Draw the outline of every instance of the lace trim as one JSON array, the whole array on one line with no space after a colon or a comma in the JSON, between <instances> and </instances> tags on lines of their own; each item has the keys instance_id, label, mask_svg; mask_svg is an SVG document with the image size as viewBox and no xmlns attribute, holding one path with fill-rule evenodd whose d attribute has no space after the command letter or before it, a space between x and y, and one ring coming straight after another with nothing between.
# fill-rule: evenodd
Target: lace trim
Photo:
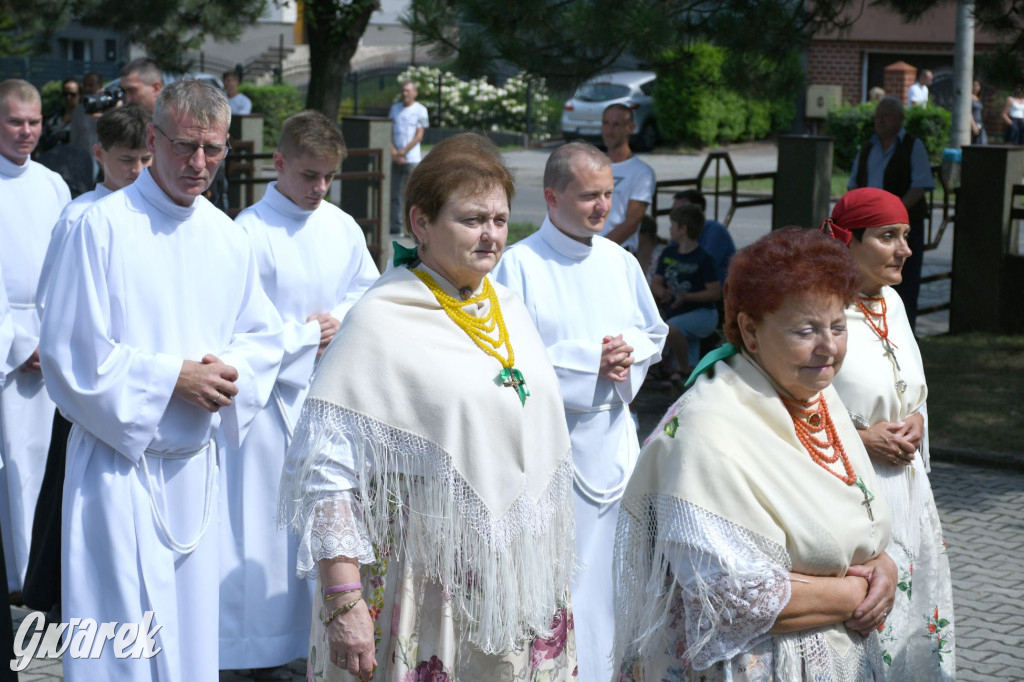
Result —
<instances>
[{"instance_id":1,"label":"lace trim","mask_svg":"<svg viewBox=\"0 0 1024 682\"><path fill-rule=\"evenodd\" d=\"M320 399L307 399L297 424L282 476L279 524L304 538L311 518L314 526L329 529L334 522L316 521L317 510L327 514L327 506L321 503L337 497L338 490L324 490L313 482L321 479L321 469L351 470L358 485L358 513L350 505L347 511L360 518L372 543L393 536L395 556L410 562L451 594L453 606L473 623L468 639L486 653L507 653L532 636L550 636L551 616L575 566L572 491L573 470L571 454L567 452L538 500L522 494L500 518L492 515L440 446L418 435L396 429L370 417ZM398 515L398 528L388 527L396 515L391 514L395 500L405 501L411 513Z\"/></svg>"},{"instance_id":2,"label":"lace trim","mask_svg":"<svg viewBox=\"0 0 1024 682\"><path fill-rule=\"evenodd\" d=\"M299 577L315 579L319 576L317 561L342 556L356 559L363 565L374 563L375 558L373 545L359 509L359 504L353 491L344 491L335 497L319 500L314 504L302 534L297 561L297 572Z\"/></svg>"},{"instance_id":3,"label":"lace trim","mask_svg":"<svg viewBox=\"0 0 1024 682\"><path fill-rule=\"evenodd\" d=\"M619 517L615 548L615 582L619 586L616 654L619 660L636 660L665 649L674 622L684 621L679 649L698 671L751 649L767 633L792 595L789 578L791 563L784 547L697 506L669 495L649 495L624 501Z\"/></svg>"}]
</instances>

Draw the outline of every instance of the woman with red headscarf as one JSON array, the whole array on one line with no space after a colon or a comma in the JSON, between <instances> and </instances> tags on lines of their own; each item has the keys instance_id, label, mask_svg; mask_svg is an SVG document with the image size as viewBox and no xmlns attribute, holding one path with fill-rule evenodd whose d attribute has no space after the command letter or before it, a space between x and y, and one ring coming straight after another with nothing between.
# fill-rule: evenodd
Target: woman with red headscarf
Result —
<instances>
[{"instance_id":1,"label":"woman with red headscarf","mask_svg":"<svg viewBox=\"0 0 1024 682\"><path fill-rule=\"evenodd\" d=\"M941 527L928 477L928 448L925 405L927 389L920 352L899 296L891 288L902 280L901 268L911 253L907 243L910 219L899 197L877 188L854 189L842 197L820 229L849 246L862 280L859 298L847 308L848 350L843 369L832 382L856 426L878 477L880 490L893 514L893 537L887 552L898 566L899 580L894 607L879 634L889 679L955 680L955 649L951 579Z\"/></svg>"}]
</instances>

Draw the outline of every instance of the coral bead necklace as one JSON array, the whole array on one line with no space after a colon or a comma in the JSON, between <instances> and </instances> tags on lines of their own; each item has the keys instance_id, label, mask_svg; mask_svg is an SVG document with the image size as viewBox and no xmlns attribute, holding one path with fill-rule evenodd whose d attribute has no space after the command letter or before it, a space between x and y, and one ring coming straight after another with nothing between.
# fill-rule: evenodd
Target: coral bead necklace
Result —
<instances>
[{"instance_id":1,"label":"coral bead necklace","mask_svg":"<svg viewBox=\"0 0 1024 682\"><path fill-rule=\"evenodd\" d=\"M469 336L476 346L499 362L502 368L498 378L504 386L513 388L517 393L523 405L530 394L522 372L514 367L515 356L496 293L489 281L485 277L481 293L460 301L446 293L428 273L415 268L412 272L427 286L450 319ZM464 310L467 306L479 304L484 301L489 302L489 311L485 317L475 317ZM503 355L500 350L504 346L508 352Z\"/></svg>"},{"instance_id":2,"label":"coral bead necklace","mask_svg":"<svg viewBox=\"0 0 1024 682\"><path fill-rule=\"evenodd\" d=\"M857 301L857 305L865 317L866 321L881 342L885 353L892 363L897 375L895 386L897 391L901 396L906 391L907 385L899 376L901 369L895 351L899 347L889 339L889 329L887 319L887 305L884 297L872 297L860 295ZM880 312L876 314L869 304L875 304L879 304Z\"/></svg>"},{"instance_id":3,"label":"coral bead necklace","mask_svg":"<svg viewBox=\"0 0 1024 682\"><path fill-rule=\"evenodd\" d=\"M838 435L823 395L819 394L817 400L803 401L778 393L792 420L798 439L815 463L849 486L857 485L864 497L863 504L870 520L874 520L870 503L875 498L867 488L862 479L857 476ZM831 466L840 461L843 468L843 474L839 473Z\"/></svg>"}]
</instances>

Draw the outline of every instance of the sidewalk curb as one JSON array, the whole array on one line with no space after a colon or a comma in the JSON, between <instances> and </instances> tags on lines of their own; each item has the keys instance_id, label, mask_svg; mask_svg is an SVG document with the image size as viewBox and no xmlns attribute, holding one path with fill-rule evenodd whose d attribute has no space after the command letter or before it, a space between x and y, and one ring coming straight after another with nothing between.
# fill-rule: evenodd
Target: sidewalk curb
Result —
<instances>
[{"instance_id":1,"label":"sidewalk curb","mask_svg":"<svg viewBox=\"0 0 1024 682\"><path fill-rule=\"evenodd\" d=\"M1008 469L1024 473L1024 454L997 452L977 449L936 446L932 445L930 449L931 459L956 464L963 464L996 469Z\"/></svg>"}]
</instances>

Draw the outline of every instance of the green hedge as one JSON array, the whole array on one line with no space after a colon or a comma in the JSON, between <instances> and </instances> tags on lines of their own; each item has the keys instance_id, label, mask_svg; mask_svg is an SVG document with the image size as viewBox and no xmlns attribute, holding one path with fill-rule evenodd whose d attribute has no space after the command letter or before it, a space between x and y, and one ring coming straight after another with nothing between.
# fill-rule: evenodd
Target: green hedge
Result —
<instances>
[{"instance_id":1,"label":"green hedge","mask_svg":"<svg viewBox=\"0 0 1024 682\"><path fill-rule=\"evenodd\" d=\"M671 49L664 54L657 69L658 77L654 87L654 110L662 139L670 143L682 142L703 146L746 139L762 139L775 130L786 130L791 125L795 112L794 98L801 80L799 61L785 56L774 62L757 63L750 55L737 55L724 48L701 42L685 48Z\"/></svg>"},{"instance_id":2,"label":"green hedge","mask_svg":"<svg viewBox=\"0 0 1024 682\"><path fill-rule=\"evenodd\" d=\"M869 102L854 106L840 107L829 112L826 121L825 133L835 139L833 161L833 167L838 170L849 172L862 144L874 133L874 118L875 104ZM949 111L937 106L924 107L912 107L905 109L905 129L923 141L933 164L940 163L943 149L949 146L951 126L951 115Z\"/></svg>"},{"instance_id":3,"label":"green hedge","mask_svg":"<svg viewBox=\"0 0 1024 682\"><path fill-rule=\"evenodd\" d=\"M271 150L276 148L283 123L288 117L304 109L304 100L300 92L295 86L288 84L259 86L242 82L239 87L240 91L247 95L252 101L252 112L264 116L263 130L264 134L264 149Z\"/></svg>"}]
</instances>

